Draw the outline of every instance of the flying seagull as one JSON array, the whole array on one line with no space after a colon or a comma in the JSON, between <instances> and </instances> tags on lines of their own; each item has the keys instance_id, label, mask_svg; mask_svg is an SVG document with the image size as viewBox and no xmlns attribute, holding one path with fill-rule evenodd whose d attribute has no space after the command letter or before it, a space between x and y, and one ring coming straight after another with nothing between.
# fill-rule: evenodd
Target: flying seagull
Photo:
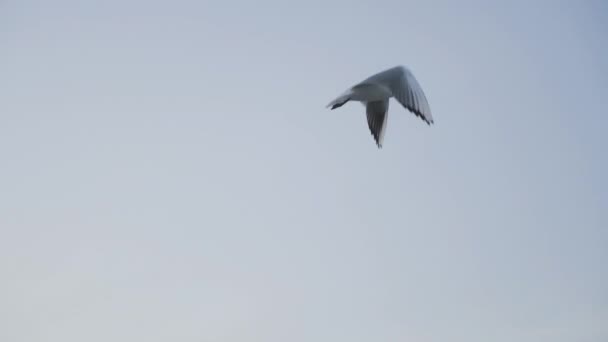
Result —
<instances>
[{"instance_id":1,"label":"flying seagull","mask_svg":"<svg viewBox=\"0 0 608 342\"><path fill-rule=\"evenodd\" d=\"M359 83L349 89L328 104L327 107L333 110L342 106L349 101L357 101L362 103L366 108L366 115L369 128L378 148L382 148L382 144L387 121L387 116L390 98L394 97L401 105L430 125L434 122L431 113L426 97L417 81L409 69L403 66L396 66L371 76Z\"/></svg>"}]
</instances>

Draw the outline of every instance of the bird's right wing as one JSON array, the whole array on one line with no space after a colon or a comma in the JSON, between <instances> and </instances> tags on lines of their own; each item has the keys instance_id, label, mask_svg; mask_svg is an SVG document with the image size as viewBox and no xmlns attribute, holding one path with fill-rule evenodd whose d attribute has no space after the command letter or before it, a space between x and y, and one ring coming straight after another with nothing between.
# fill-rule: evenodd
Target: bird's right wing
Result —
<instances>
[{"instance_id":1,"label":"bird's right wing","mask_svg":"<svg viewBox=\"0 0 608 342\"><path fill-rule=\"evenodd\" d=\"M401 66L397 66L374 75L362 82L365 83L376 83L381 84L389 88L395 98L400 104L430 125L433 121L431 111L426 97L414 75L406 68Z\"/></svg>"}]
</instances>

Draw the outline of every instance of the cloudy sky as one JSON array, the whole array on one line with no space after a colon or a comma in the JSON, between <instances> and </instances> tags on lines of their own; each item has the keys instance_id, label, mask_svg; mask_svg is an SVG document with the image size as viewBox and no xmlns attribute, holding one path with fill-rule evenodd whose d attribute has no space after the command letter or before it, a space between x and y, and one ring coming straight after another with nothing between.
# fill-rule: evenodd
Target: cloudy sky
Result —
<instances>
[{"instance_id":1,"label":"cloudy sky","mask_svg":"<svg viewBox=\"0 0 608 342\"><path fill-rule=\"evenodd\" d=\"M322 1L153 1L1 0L0 11L0 340L8 342L137 341L258 342L332 342L559 341L598 342L608 340L608 160L606 132L608 125L608 7L605 1ZM392 101L383 149L378 151L367 128L363 107L353 102L331 112L324 106L349 86L374 73L401 63L411 69L427 94L436 124L430 127Z\"/></svg>"}]
</instances>

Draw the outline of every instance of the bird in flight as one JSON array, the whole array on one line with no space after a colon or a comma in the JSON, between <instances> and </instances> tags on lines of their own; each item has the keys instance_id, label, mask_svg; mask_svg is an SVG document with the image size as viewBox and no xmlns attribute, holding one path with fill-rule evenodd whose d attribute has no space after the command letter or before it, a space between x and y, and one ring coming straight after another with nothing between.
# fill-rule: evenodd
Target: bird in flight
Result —
<instances>
[{"instance_id":1,"label":"bird in flight","mask_svg":"<svg viewBox=\"0 0 608 342\"><path fill-rule=\"evenodd\" d=\"M328 104L327 107L333 110L342 106L349 101L357 101L362 103L366 108L366 113L368 125L371 133L379 149L382 148L383 140L387 122L387 116L390 98L394 98L404 107L431 126L433 120L427 99L418 82L413 75L410 70L403 66L396 66L373 75L353 86Z\"/></svg>"}]
</instances>

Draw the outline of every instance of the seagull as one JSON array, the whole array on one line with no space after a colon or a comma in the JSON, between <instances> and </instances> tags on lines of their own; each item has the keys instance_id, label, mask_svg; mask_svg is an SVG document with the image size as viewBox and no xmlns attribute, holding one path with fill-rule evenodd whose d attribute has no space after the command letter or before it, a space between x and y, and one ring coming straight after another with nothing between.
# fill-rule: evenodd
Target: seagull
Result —
<instances>
[{"instance_id":1,"label":"seagull","mask_svg":"<svg viewBox=\"0 0 608 342\"><path fill-rule=\"evenodd\" d=\"M373 75L353 86L328 104L327 107L333 110L342 106L350 101L357 101L362 103L366 108L366 115L369 128L378 148L382 148L383 140L387 122L387 115L390 98L394 98L405 108L420 118L430 126L433 122L431 112L425 95L418 82L409 69L403 66L399 65Z\"/></svg>"}]
</instances>

